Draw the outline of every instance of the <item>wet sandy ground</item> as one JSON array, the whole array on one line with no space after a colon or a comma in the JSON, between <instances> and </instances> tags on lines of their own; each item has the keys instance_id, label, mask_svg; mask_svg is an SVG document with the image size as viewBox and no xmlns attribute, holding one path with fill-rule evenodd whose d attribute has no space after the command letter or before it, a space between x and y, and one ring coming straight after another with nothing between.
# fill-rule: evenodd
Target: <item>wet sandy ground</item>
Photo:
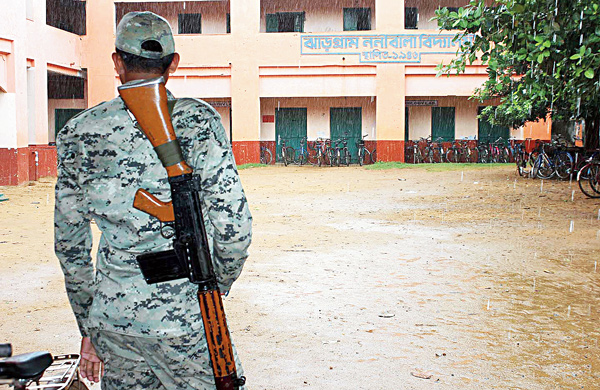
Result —
<instances>
[{"instance_id":1,"label":"wet sandy ground","mask_svg":"<svg viewBox=\"0 0 600 390\"><path fill-rule=\"evenodd\" d=\"M600 201L583 198L575 183L523 179L514 175L513 166L436 172L414 169L371 171L360 168L269 167L241 171L255 220L252 254L226 302L230 328L244 364L249 389L557 389L600 388L600 353L598 348L600 303L597 263L600 258ZM77 351L79 338L63 289L61 272L52 251L52 180L47 179L30 186L0 188L11 200L0 204L0 338L12 342L17 353L41 349L56 353Z\"/></svg>"}]
</instances>

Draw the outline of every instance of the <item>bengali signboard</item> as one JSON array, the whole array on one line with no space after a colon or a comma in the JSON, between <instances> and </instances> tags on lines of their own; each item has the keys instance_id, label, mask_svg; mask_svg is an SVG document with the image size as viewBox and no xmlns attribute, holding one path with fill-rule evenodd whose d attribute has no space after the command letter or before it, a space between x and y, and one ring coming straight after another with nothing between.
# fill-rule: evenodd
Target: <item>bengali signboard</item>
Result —
<instances>
[{"instance_id":1,"label":"bengali signboard","mask_svg":"<svg viewBox=\"0 0 600 390\"><path fill-rule=\"evenodd\" d=\"M360 63L421 63L423 55L434 54L455 54L460 45L473 42L474 36L469 35L457 40L454 34L385 34L383 35L301 35L301 55L360 55Z\"/></svg>"},{"instance_id":2,"label":"bengali signboard","mask_svg":"<svg viewBox=\"0 0 600 390\"><path fill-rule=\"evenodd\" d=\"M437 107L438 105L438 101L436 100L406 100L405 103L406 106L426 106Z\"/></svg>"}]
</instances>

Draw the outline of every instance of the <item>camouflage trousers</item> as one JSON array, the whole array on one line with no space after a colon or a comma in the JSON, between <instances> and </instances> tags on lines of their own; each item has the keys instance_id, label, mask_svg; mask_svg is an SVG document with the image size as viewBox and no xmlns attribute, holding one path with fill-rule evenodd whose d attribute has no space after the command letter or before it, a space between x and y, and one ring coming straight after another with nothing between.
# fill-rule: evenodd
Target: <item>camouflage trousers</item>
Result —
<instances>
[{"instance_id":1,"label":"camouflage trousers","mask_svg":"<svg viewBox=\"0 0 600 390\"><path fill-rule=\"evenodd\" d=\"M92 333L91 338L97 353L105 365L105 371L101 383L101 390L158 389L211 390L215 389L213 375L203 330L195 334L172 338L151 338L130 336L112 332L99 331ZM239 376L243 375L243 370L234 347L237 371Z\"/></svg>"}]
</instances>

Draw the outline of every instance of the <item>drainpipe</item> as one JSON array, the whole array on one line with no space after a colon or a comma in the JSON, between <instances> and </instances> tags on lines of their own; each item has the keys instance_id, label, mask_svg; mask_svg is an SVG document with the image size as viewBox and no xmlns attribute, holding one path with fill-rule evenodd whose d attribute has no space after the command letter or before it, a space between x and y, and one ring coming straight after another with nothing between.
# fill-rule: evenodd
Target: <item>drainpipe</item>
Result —
<instances>
[{"instance_id":1,"label":"drainpipe","mask_svg":"<svg viewBox=\"0 0 600 390\"><path fill-rule=\"evenodd\" d=\"M35 176L34 180L37 181L39 177L38 167L39 165L39 152L37 151L32 152L35 154Z\"/></svg>"}]
</instances>

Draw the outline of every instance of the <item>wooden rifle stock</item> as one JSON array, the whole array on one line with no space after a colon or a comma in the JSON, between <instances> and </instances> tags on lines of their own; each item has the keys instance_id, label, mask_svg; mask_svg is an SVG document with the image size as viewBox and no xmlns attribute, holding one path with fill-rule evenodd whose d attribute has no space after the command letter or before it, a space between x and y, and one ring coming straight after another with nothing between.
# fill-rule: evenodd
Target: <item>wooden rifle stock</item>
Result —
<instances>
[{"instance_id":1,"label":"wooden rifle stock","mask_svg":"<svg viewBox=\"0 0 600 390\"><path fill-rule=\"evenodd\" d=\"M133 207L150 215L158 219L164 223L172 223L175 219L172 202L165 202L161 201L144 189L138 189L135 196Z\"/></svg>"},{"instance_id":2,"label":"wooden rifle stock","mask_svg":"<svg viewBox=\"0 0 600 390\"><path fill-rule=\"evenodd\" d=\"M166 89L162 77L159 78L135 81L123 85L118 88L121 97L129 110L137 120L140 128L151 142L170 178L193 173L192 168L184 161L174 129L171 122L168 109Z\"/></svg>"},{"instance_id":3,"label":"wooden rifle stock","mask_svg":"<svg viewBox=\"0 0 600 390\"><path fill-rule=\"evenodd\" d=\"M161 278L162 282L188 276L191 282L199 285L198 296L216 387L219 390L234 390L244 385L246 378L237 376L233 351L222 300L214 272L204 225L199 194L200 182L198 175L192 175L193 169L185 162L169 116L166 90L163 77L154 79L142 80L128 83L118 88L122 99L153 146L168 174L172 201L168 202L161 201L144 189L139 189L136 194L133 206L157 218L162 222L175 224L174 252L179 263L183 264L183 273L175 272L173 278ZM174 261L170 253L162 252L155 254L147 254L137 257L142 268L143 258L148 259L145 263ZM175 263L175 267L165 267L171 270L179 269Z\"/></svg>"}]
</instances>

